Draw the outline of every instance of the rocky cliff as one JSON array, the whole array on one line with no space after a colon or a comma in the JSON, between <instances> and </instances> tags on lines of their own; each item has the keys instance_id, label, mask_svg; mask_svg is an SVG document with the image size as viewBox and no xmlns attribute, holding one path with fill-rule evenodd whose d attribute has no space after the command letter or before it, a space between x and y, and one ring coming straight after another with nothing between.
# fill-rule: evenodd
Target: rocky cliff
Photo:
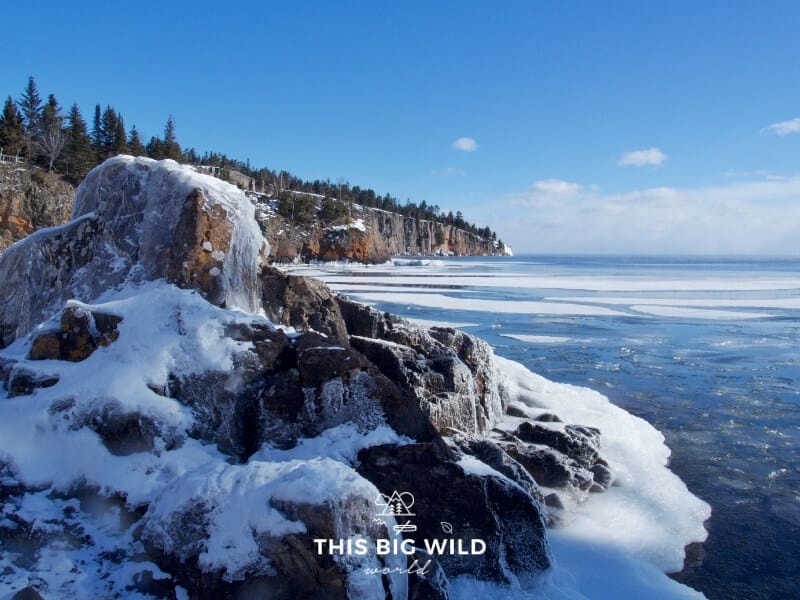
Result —
<instances>
[{"instance_id":1,"label":"rocky cliff","mask_svg":"<svg viewBox=\"0 0 800 600\"><path fill-rule=\"evenodd\" d=\"M382 263L397 255L494 255L499 253L493 243L471 233L442 223L405 217L399 214L355 205L350 223L330 226L318 220L295 224L277 214L275 201L262 195L251 194L259 225L270 246L269 259L275 262L346 260L369 263ZM0 252L40 228L63 224L70 220L75 189L55 175L33 168L23 168L11 165L0 165Z\"/></svg>"},{"instance_id":2,"label":"rocky cliff","mask_svg":"<svg viewBox=\"0 0 800 600\"><path fill-rule=\"evenodd\" d=\"M162 598L449 598L449 579L461 576L523 587L552 564L544 523L557 518L564 499L602 491L612 482L612 471L600 455L600 433L537 408L535 392L507 383L487 343L449 328L419 329L400 319L338 297L316 280L284 274L264 264L269 249L256 224L253 204L237 188L169 162L117 156L92 171L77 192L73 221L32 235L0 256L0 329L4 348L0 357L0 511L0 591L18 591L27 598L157 597Z\"/></svg>"},{"instance_id":3,"label":"rocky cliff","mask_svg":"<svg viewBox=\"0 0 800 600\"><path fill-rule=\"evenodd\" d=\"M68 221L71 213L74 188L55 175L36 169L23 168L18 165L0 163L0 253L12 244L41 228L62 224Z\"/></svg>"},{"instance_id":4,"label":"rocky cliff","mask_svg":"<svg viewBox=\"0 0 800 600\"><path fill-rule=\"evenodd\" d=\"M425 256L437 255L452 256L496 255L501 253L490 240L485 240L474 234L443 223L406 217L399 214L368 207L354 206L350 223L339 225L327 226L319 221L295 225L275 212L273 204L262 200L257 206L257 216L271 248L270 259L275 262L348 260L375 264L385 262L393 256L402 255Z\"/></svg>"}]
</instances>

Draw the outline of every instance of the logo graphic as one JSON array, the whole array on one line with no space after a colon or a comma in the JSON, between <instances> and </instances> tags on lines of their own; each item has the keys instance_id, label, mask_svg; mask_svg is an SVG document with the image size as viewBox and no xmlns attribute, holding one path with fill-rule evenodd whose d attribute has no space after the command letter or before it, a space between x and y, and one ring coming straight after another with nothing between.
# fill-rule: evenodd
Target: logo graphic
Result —
<instances>
[{"instance_id":1,"label":"logo graphic","mask_svg":"<svg viewBox=\"0 0 800 600\"><path fill-rule=\"evenodd\" d=\"M409 492L398 492L394 490L390 497L384 494L379 494L375 502L377 506L382 507L382 511L378 513L378 516L393 516L398 520L398 524L392 528L398 533L411 533L417 531L417 526L412 524L409 518L416 516L411 510L415 502L413 494ZM379 519L380 524L385 524L384 520ZM401 518L405 519L404 523L400 522Z\"/></svg>"}]
</instances>

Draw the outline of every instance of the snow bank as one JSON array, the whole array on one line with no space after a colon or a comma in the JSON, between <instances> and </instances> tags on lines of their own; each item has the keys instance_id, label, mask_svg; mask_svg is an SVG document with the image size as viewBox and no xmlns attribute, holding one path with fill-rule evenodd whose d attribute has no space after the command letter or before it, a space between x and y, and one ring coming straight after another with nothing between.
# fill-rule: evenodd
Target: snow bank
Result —
<instances>
[{"instance_id":1,"label":"snow bank","mask_svg":"<svg viewBox=\"0 0 800 600\"><path fill-rule=\"evenodd\" d=\"M686 588L679 588L662 573L678 571L683 567L684 548L688 543L705 540L707 533L702 524L711 516L710 506L690 493L683 482L667 468L670 452L665 444L663 435L645 421L610 403L606 397L590 389L552 382L527 370L524 366L501 357L494 358L505 379L505 386L511 401L519 401L533 407L554 411L567 422L595 427L601 430L601 452L615 473L615 484L605 493L591 495L590 500L574 507L567 513L568 525L553 532L555 561L573 574L578 588L588 592L590 597L612 597L592 592L596 583L603 582L611 590L650 580L657 573L665 594L672 588L685 596ZM615 565L614 570L605 572L603 566Z\"/></svg>"}]
</instances>

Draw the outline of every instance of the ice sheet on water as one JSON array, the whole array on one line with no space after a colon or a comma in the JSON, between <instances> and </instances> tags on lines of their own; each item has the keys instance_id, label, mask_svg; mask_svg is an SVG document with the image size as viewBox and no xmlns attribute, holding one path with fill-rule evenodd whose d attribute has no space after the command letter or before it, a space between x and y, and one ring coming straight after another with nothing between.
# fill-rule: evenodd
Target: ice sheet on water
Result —
<instances>
[{"instance_id":1,"label":"ice sheet on water","mask_svg":"<svg viewBox=\"0 0 800 600\"><path fill-rule=\"evenodd\" d=\"M573 302L584 302L589 301L597 304L628 305L653 305L679 307L718 308L756 308L767 309L771 308L788 309L800 309L800 297L778 298L773 297L765 298L730 298L728 294L720 294L712 298L675 298L662 295L658 297L624 296L569 296L544 298L547 300Z\"/></svg>"},{"instance_id":2,"label":"ice sheet on water","mask_svg":"<svg viewBox=\"0 0 800 600\"><path fill-rule=\"evenodd\" d=\"M558 344L567 343L573 341L572 338L560 336L530 335L524 334L503 333L499 336L531 344Z\"/></svg>"},{"instance_id":3,"label":"ice sheet on water","mask_svg":"<svg viewBox=\"0 0 800 600\"><path fill-rule=\"evenodd\" d=\"M458 329L477 326L478 323L447 321L441 321L417 318L408 318L406 319L415 325L427 329L435 326L440 327L448 327Z\"/></svg>"},{"instance_id":4,"label":"ice sheet on water","mask_svg":"<svg viewBox=\"0 0 800 600\"><path fill-rule=\"evenodd\" d=\"M598 292L761 292L800 289L800 277L773 277L736 279L723 277L703 279L667 278L646 278L626 276L552 276L527 273L511 273L494 271L472 272L467 275L449 270L433 268L417 268L411 273L401 268L391 268L385 273L367 275L361 270L358 281L367 284L383 284L389 282L398 285L417 285L435 277L438 283L456 286L529 289L568 290ZM316 270L314 275L330 283L348 283L353 281L333 267ZM371 268L373 273L378 269L388 269L383 266Z\"/></svg>"},{"instance_id":5,"label":"ice sheet on water","mask_svg":"<svg viewBox=\"0 0 800 600\"><path fill-rule=\"evenodd\" d=\"M415 306L488 313L527 314L605 316L623 316L627 314L608 308L588 305L550 302L526 301L502 301L473 298L452 297L441 294L407 293L402 292L386 293L370 293L352 292L354 298L375 302L381 302Z\"/></svg>"},{"instance_id":6,"label":"ice sheet on water","mask_svg":"<svg viewBox=\"0 0 800 600\"><path fill-rule=\"evenodd\" d=\"M720 310L715 310L700 308L688 308L672 306L644 305L632 305L629 309L642 313L661 317L687 319L703 319L729 321L735 320L756 319L775 317L775 315L766 313Z\"/></svg>"}]
</instances>

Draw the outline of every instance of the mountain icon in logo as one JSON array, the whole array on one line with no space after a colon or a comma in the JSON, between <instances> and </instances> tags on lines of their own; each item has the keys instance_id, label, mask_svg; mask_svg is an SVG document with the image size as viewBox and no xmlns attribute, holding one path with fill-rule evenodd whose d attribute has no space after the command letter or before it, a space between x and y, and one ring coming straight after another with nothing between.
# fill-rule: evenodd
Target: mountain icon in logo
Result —
<instances>
[{"instance_id":1,"label":"mountain icon in logo","mask_svg":"<svg viewBox=\"0 0 800 600\"><path fill-rule=\"evenodd\" d=\"M410 517L415 516L411 509L415 502L413 494L409 492L404 492L400 493L395 490L390 496L383 494L379 494L375 502L377 506L383 507L382 512L378 513L381 516Z\"/></svg>"}]
</instances>

